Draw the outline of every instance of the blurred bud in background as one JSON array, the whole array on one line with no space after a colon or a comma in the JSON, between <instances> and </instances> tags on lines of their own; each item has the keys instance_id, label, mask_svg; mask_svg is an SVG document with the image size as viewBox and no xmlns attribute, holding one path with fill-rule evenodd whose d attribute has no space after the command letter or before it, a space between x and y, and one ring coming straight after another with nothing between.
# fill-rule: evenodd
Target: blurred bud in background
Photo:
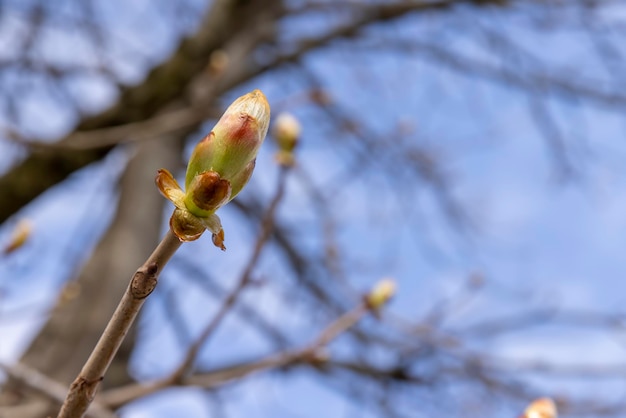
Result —
<instances>
[{"instance_id":1,"label":"blurred bud in background","mask_svg":"<svg viewBox=\"0 0 626 418\"><path fill-rule=\"evenodd\" d=\"M526 409L520 418L557 418L557 409L555 404L553 400L549 398L541 398L532 402Z\"/></svg>"},{"instance_id":2,"label":"blurred bud in background","mask_svg":"<svg viewBox=\"0 0 626 418\"><path fill-rule=\"evenodd\" d=\"M11 253L22 247L28 240L32 233L32 223L27 219L21 219L17 224L14 229L10 239L4 248L3 253L6 255Z\"/></svg>"},{"instance_id":3,"label":"blurred bud in background","mask_svg":"<svg viewBox=\"0 0 626 418\"><path fill-rule=\"evenodd\" d=\"M396 283L393 279L387 278L377 283L370 293L366 295L365 302L369 309L376 311L380 309L389 302L396 292Z\"/></svg>"},{"instance_id":4,"label":"blurred bud in background","mask_svg":"<svg viewBox=\"0 0 626 418\"><path fill-rule=\"evenodd\" d=\"M297 145L301 134L301 126L296 117L289 113L281 113L274 122L273 135L279 148L276 158L278 163L284 166L292 166L295 161L293 154L293 151Z\"/></svg>"}]
</instances>

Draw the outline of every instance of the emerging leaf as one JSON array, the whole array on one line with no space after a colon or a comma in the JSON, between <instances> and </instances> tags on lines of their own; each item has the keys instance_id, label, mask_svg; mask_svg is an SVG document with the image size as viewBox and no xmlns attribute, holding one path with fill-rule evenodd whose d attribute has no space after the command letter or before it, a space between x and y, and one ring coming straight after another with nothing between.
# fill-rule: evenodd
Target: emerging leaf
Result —
<instances>
[{"instance_id":1,"label":"emerging leaf","mask_svg":"<svg viewBox=\"0 0 626 418\"><path fill-rule=\"evenodd\" d=\"M220 219L214 212L235 197L247 183L255 167L255 159L259 148L263 142L268 130L270 115L270 109L266 98L260 90L255 90L235 100L229 107L213 129L194 149L187 168L185 183L186 191L183 191L173 176L166 169L159 170L155 180L160 192L177 207L170 220L170 227L175 235L182 241L192 241L198 239L206 229L212 231L213 243L224 251L224 234Z\"/></svg>"},{"instance_id":2,"label":"emerging leaf","mask_svg":"<svg viewBox=\"0 0 626 418\"><path fill-rule=\"evenodd\" d=\"M238 175L245 170L249 163L255 159L258 151L265 138L269 126L270 110L266 97L260 90L255 90L235 100L228 108L213 129L196 147L193 152L188 165L185 184L188 188L195 176L205 171L215 171L225 180L231 181Z\"/></svg>"}]
</instances>

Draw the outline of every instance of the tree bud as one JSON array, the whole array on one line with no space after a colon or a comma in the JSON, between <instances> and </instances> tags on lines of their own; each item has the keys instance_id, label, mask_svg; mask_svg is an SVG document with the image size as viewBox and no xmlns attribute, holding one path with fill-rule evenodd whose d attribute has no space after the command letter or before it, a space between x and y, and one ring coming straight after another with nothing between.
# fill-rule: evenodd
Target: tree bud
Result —
<instances>
[{"instance_id":1,"label":"tree bud","mask_svg":"<svg viewBox=\"0 0 626 418\"><path fill-rule=\"evenodd\" d=\"M291 152L297 145L301 132L301 126L298 120L290 113L281 113L276 119L274 123L273 134L281 151Z\"/></svg>"},{"instance_id":2,"label":"tree bud","mask_svg":"<svg viewBox=\"0 0 626 418\"><path fill-rule=\"evenodd\" d=\"M219 217L214 212L235 197L247 183L254 169L256 155L267 133L270 116L270 109L266 98L260 90L255 90L235 100L228 108L210 133L199 142L192 153L187 169L185 183L186 191L183 191L174 178L166 169L159 170L155 180L160 192L177 207L170 220L170 226L175 235L182 241L191 241L199 238L206 228L212 232L214 244L224 250L224 234Z\"/></svg>"},{"instance_id":3,"label":"tree bud","mask_svg":"<svg viewBox=\"0 0 626 418\"><path fill-rule=\"evenodd\" d=\"M557 409L555 404L553 400L549 398L540 398L531 403L526 409L524 413L520 418L557 418Z\"/></svg>"},{"instance_id":4,"label":"tree bud","mask_svg":"<svg viewBox=\"0 0 626 418\"><path fill-rule=\"evenodd\" d=\"M395 295L396 289L396 284L394 280L390 279L384 279L379 282L376 285L365 298L366 303L369 308L373 310L378 310L384 305Z\"/></svg>"},{"instance_id":5,"label":"tree bud","mask_svg":"<svg viewBox=\"0 0 626 418\"><path fill-rule=\"evenodd\" d=\"M4 254L9 254L13 252L21 247L26 243L30 236L32 232L32 225L30 221L25 219L23 219L18 222L8 243L3 250Z\"/></svg>"},{"instance_id":6,"label":"tree bud","mask_svg":"<svg viewBox=\"0 0 626 418\"><path fill-rule=\"evenodd\" d=\"M270 115L270 109L266 98L260 90L255 90L235 100L228 108L210 133L198 143L191 156L187 169L185 185L189 186L195 176L206 171L216 171L222 179L231 181L243 172L255 158L268 130Z\"/></svg>"}]
</instances>

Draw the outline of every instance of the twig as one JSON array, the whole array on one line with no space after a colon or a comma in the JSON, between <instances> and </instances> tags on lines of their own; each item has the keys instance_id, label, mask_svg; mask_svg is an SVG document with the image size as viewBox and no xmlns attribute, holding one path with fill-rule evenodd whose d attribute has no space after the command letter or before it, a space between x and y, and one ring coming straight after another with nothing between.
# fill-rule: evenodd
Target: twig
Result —
<instances>
[{"instance_id":1,"label":"twig","mask_svg":"<svg viewBox=\"0 0 626 418\"><path fill-rule=\"evenodd\" d=\"M288 347L289 338L276 328L274 324L259 311L258 307L244 301L240 301L234 308L238 316L246 322L254 329L260 332L273 342L276 349ZM182 277L201 289L201 290L217 300L223 300L228 291L225 287L190 260L181 260L181 258L177 258L172 262L175 262L176 268L181 271ZM189 341L193 340L189 337Z\"/></svg>"},{"instance_id":2,"label":"twig","mask_svg":"<svg viewBox=\"0 0 626 418\"><path fill-rule=\"evenodd\" d=\"M236 286L228 295L214 317L194 343L189 349L185 359L172 376L172 380L178 380L183 376L189 373L197 357L199 350L208 340L234 305L245 288L250 284L252 272L260 257L263 248L269 237L273 227L275 213L279 203L284 195L287 175L290 167L281 166L279 174L277 190L268 208L262 223L261 232L257 240L252 254Z\"/></svg>"},{"instance_id":3,"label":"twig","mask_svg":"<svg viewBox=\"0 0 626 418\"><path fill-rule=\"evenodd\" d=\"M128 143L142 141L151 139L191 127L210 117L214 116L219 113L213 108L208 107L204 100L197 104L193 104L188 107L165 112L138 122L130 122L123 125L109 127L86 131L76 131L70 134L61 141L52 143L24 137L14 130L8 127L2 127L7 140L30 149L42 151L51 150L91 150L109 147L122 143Z\"/></svg>"},{"instance_id":4,"label":"twig","mask_svg":"<svg viewBox=\"0 0 626 418\"><path fill-rule=\"evenodd\" d=\"M149 385L134 384L124 387L110 390L104 393L99 398L100 402L111 408L117 408L131 401L158 391L172 385L194 385L209 389L217 387L249 375L253 373L296 364L319 364L324 362L325 358L320 355L320 350L326 346L341 334L357 323L363 316L369 312L369 308L364 304L360 304L352 310L342 315L325 328L314 341L299 349L276 353L254 361L246 361L217 369L201 374L189 376L182 375L179 381L171 381L171 377L157 381Z\"/></svg>"},{"instance_id":5,"label":"twig","mask_svg":"<svg viewBox=\"0 0 626 418\"><path fill-rule=\"evenodd\" d=\"M66 385L54 380L35 369L31 368L24 364L18 362L12 365L8 365L0 363L0 369L4 371L7 375L21 384L38 393L48 398L56 403L62 403L65 398L67 390ZM95 418L115 418L115 414L96 401L89 407L89 414Z\"/></svg>"},{"instance_id":6,"label":"twig","mask_svg":"<svg viewBox=\"0 0 626 418\"><path fill-rule=\"evenodd\" d=\"M200 350L220 324L229 311L235 306L237 300L243 291L251 282L252 272L258 261L262 250L269 237L273 227L275 213L279 203L284 195L287 175L289 167L281 165L279 174L277 190L266 212L261 225L261 232L257 240L252 254L236 286L224 300L218 311L199 336L189 348L185 357L178 368L168 376L164 378L145 385L132 386L115 390L106 396L111 400L106 403L118 407L130 401L173 385L180 385L190 373Z\"/></svg>"},{"instance_id":7,"label":"twig","mask_svg":"<svg viewBox=\"0 0 626 418\"><path fill-rule=\"evenodd\" d=\"M147 297L156 287L158 276L165 265L182 243L169 229L167 234L147 260L134 274L128 287L113 315L96 346L78 376L72 384L57 418L74 418L83 416L94 397L97 389L109 366Z\"/></svg>"},{"instance_id":8,"label":"twig","mask_svg":"<svg viewBox=\"0 0 626 418\"><path fill-rule=\"evenodd\" d=\"M287 366L299 363L317 364L326 361L325 357L321 355L320 351L341 334L356 324L370 310L365 304L361 304L347 312L338 318L326 327L313 342L300 349L271 355L258 361L234 366L210 372L202 376L196 376L189 378L189 383L199 385L208 388L215 387L258 371Z\"/></svg>"}]
</instances>

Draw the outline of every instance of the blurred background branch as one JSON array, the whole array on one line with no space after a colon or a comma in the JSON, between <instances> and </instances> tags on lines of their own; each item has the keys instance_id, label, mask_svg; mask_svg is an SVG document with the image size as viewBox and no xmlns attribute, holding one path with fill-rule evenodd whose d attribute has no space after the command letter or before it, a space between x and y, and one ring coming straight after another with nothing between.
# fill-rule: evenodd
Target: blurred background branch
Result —
<instances>
[{"instance_id":1,"label":"blurred background branch","mask_svg":"<svg viewBox=\"0 0 626 418\"><path fill-rule=\"evenodd\" d=\"M186 416L275 416L452 417L458 416L517 417L534 399L553 398L561 416L623 416L624 324L622 281L626 191L624 134L626 2L512 0L304 1L187 0L172 2L2 0L0 8L0 249L0 358L5 373L0 400L0 418L54 416L60 399L55 388L47 392L15 373L21 367L59 385L69 384L84 363L132 274L160 240L170 211L152 184L157 169L164 167L180 176L191 146L204 136L227 102L243 92L260 87L271 101L273 115L290 111L302 125L301 145L288 177L274 159L275 143L264 144L251 185L223 211L230 251L217 255L206 238L184 247L173 261L106 378L100 403L121 416L171 416L169 407ZM388 274L398 279L400 294L380 318L366 316L326 345L321 357L291 356L293 347L306 347L319 330L360 304L363 290ZM29 231L16 241L12 234L21 218L29 222ZM161 391L145 390L158 381Z\"/></svg>"}]
</instances>

